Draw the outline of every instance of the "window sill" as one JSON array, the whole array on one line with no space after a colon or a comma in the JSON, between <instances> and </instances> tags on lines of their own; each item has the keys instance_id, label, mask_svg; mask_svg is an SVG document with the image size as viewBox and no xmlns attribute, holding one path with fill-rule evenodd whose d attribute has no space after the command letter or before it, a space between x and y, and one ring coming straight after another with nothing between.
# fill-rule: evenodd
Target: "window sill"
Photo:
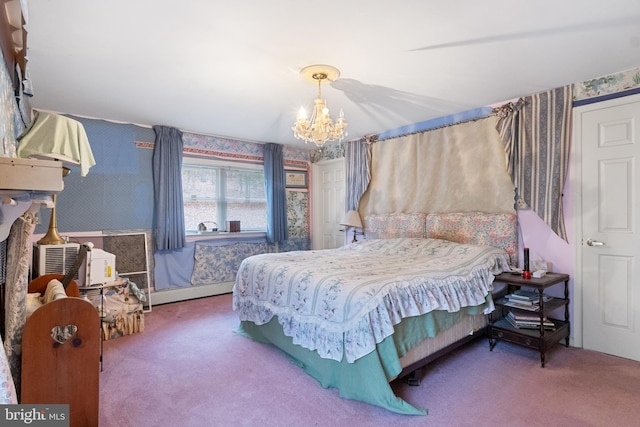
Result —
<instances>
[{"instance_id":1,"label":"window sill","mask_svg":"<svg viewBox=\"0 0 640 427\"><path fill-rule=\"evenodd\" d=\"M187 242L195 242L204 240L231 239L253 239L262 237L266 239L266 232L254 231L248 231L242 232L215 232L193 233L187 233L186 238Z\"/></svg>"}]
</instances>

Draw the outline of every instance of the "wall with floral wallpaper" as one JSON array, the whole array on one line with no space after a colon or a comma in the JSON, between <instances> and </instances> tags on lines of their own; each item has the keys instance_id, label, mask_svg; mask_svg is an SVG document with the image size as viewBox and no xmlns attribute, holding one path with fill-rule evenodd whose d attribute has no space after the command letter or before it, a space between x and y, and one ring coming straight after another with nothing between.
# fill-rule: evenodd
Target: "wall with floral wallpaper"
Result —
<instances>
[{"instance_id":1,"label":"wall with floral wallpaper","mask_svg":"<svg viewBox=\"0 0 640 427\"><path fill-rule=\"evenodd\" d=\"M311 163L316 163L323 160L331 160L345 157L344 156L344 144L341 142L329 142L324 145L322 149L316 149L310 152L310 159Z\"/></svg>"}]
</instances>

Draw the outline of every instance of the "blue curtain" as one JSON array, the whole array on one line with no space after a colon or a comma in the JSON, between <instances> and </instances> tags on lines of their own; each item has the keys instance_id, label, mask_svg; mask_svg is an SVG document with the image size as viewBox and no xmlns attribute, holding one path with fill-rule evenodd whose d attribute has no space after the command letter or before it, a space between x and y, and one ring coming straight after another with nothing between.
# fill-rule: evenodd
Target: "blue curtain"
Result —
<instances>
[{"instance_id":1,"label":"blue curtain","mask_svg":"<svg viewBox=\"0 0 640 427\"><path fill-rule=\"evenodd\" d=\"M365 141L350 141L345 142L346 182L346 211L359 209L358 208L360 198L367 188L371 179L371 144Z\"/></svg>"},{"instance_id":2,"label":"blue curtain","mask_svg":"<svg viewBox=\"0 0 640 427\"><path fill-rule=\"evenodd\" d=\"M288 239L285 179L284 165L283 146L278 144L268 143L264 145L264 162L265 184L267 203L267 241L270 243L282 242Z\"/></svg>"},{"instance_id":3,"label":"blue curtain","mask_svg":"<svg viewBox=\"0 0 640 427\"><path fill-rule=\"evenodd\" d=\"M186 245L186 238L184 220L184 211L182 193L182 184L181 171L183 152L182 132L175 128L160 126L153 126L156 135L153 156L154 214L157 250L181 249Z\"/></svg>"}]
</instances>

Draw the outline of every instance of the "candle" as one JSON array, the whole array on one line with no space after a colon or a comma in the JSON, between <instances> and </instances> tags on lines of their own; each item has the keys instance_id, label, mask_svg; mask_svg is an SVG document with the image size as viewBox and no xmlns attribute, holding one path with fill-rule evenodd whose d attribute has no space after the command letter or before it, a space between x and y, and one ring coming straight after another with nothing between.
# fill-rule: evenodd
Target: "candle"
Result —
<instances>
[{"instance_id":1,"label":"candle","mask_svg":"<svg viewBox=\"0 0 640 427\"><path fill-rule=\"evenodd\" d=\"M524 248L524 259L523 272L522 274L524 279L530 279L531 277L531 273L529 267L529 248Z\"/></svg>"}]
</instances>

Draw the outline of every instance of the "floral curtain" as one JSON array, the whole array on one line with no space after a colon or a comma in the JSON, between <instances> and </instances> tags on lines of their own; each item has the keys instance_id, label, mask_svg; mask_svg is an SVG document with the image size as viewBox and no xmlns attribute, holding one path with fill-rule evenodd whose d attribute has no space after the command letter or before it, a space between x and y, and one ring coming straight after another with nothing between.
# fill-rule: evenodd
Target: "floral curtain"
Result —
<instances>
[{"instance_id":1,"label":"floral curtain","mask_svg":"<svg viewBox=\"0 0 640 427\"><path fill-rule=\"evenodd\" d=\"M8 239L6 278L5 325L4 348L15 386L19 396L19 390L21 374L22 338L23 331L26 320L26 304L28 289L29 262L31 253L30 241L37 221L34 213L27 211L13 223Z\"/></svg>"}]
</instances>

